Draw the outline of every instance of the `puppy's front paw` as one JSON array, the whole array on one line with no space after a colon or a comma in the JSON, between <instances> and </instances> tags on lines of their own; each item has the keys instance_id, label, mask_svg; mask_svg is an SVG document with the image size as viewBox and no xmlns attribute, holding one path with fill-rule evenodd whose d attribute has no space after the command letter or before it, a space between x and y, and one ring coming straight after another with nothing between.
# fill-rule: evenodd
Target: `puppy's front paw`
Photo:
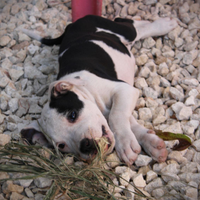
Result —
<instances>
[{"instance_id":1,"label":"puppy's front paw","mask_svg":"<svg viewBox=\"0 0 200 200\"><path fill-rule=\"evenodd\" d=\"M168 153L166 147L166 146L163 140L157 136L153 130L148 130L147 133L142 138L140 142L142 146L146 152L147 153L155 160L159 162L164 162L167 158Z\"/></svg>"},{"instance_id":2,"label":"puppy's front paw","mask_svg":"<svg viewBox=\"0 0 200 200\"><path fill-rule=\"evenodd\" d=\"M116 143L115 147L117 154L121 160L122 160L128 165L132 165L135 161L137 159L139 152L140 154L141 148L134 135L133 134L129 136L129 137L125 135L120 137L116 137Z\"/></svg>"}]
</instances>

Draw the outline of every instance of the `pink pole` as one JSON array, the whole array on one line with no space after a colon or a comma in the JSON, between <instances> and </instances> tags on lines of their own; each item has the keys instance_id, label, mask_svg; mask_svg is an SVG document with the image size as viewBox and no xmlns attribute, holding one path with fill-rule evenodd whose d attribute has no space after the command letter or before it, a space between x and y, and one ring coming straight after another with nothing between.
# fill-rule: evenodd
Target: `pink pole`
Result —
<instances>
[{"instance_id":1,"label":"pink pole","mask_svg":"<svg viewBox=\"0 0 200 200\"><path fill-rule=\"evenodd\" d=\"M102 0L72 0L72 22L74 22L78 19L83 17L87 15L96 15L101 16L102 12Z\"/></svg>"}]
</instances>

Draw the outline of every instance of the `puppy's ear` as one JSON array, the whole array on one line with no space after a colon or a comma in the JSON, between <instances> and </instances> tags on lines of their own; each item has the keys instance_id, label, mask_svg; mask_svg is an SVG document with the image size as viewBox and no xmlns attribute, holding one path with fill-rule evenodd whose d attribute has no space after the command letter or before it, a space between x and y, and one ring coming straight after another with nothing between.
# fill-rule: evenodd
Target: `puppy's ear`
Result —
<instances>
[{"instance_id":1,"label":"puppy's ear","mask_svg":"<svg viewBox=\"0 0 200 200\"><path fill-rule=\"evenodd\" d=\"M69 79L66 81L63 80L54 82L49 86L49 90L50 96L57 97L62 96L60 95L65 94L69 91L72 90L74 86L82 86L84 85L84 81L82 80L78 77L77 78L73 78Z\"/></svg>"},{"instance_id":2,"label":"puppy's ear","mask_svg":"<svg viewBox=\"0 0 200 200\"><path fill-rule=\"evenodd\" d=\"M68 82L61 81L53 85L53 86L51 90L51 96L56 97L57 97L68 92L68 91L72 89L73 85L72 84Z\"/></svg>"},{"instance_id":3,"label":"puppy's ear","mask_svg":"<svg viewBox=\"0 0 200 200\"><path fill-rule=\"evenodd\" d=\"M50 144L42 132L41 132L37 123L37 121L32 122L28 127L27 127L21 130L21 134L22 140L23 138L25 142L27 142L32 145L34 144L38 144L44 146L48 146L46 147L50 146Z\"/></svg>"}]
</instances>

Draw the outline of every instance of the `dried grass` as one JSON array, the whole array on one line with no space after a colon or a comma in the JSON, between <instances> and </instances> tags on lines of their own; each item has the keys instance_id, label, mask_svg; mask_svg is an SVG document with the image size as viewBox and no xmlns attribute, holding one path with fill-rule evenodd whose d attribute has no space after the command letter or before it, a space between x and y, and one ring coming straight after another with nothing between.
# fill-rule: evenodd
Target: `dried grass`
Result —
<instances>
[{"instance_id":1,"label":"dried grass","mask_svg":"<svg viewBox=\"0 0 200 200\"><path fill-rule=\"evenodd\" d=\"M51 150L41 146L36 145L34 146L26 145L21 142L12 142L6 145L0 149L0 172L24 173L28 175L16 179L34 179L40 177L46 177L52 180L52 185L48 190L46 194L45 200L50 200L64 196L64 199L96 199L94 200L116 199L114 196L114 191L117 186L113 184L112 178L122 178L110 170L107 170L103 167L105 166L103 151L106 140L101 141L102 145L99 149L98 155L91 163L82 166L68 165L64 162L63 155L59 151ZM135 191L130 191L142 197L146 197L143 193L135 187ZM60 164L55 164L55 159L59 161ZM6 179L0 181L6 181Z\"/></svg>"}]
</instances>

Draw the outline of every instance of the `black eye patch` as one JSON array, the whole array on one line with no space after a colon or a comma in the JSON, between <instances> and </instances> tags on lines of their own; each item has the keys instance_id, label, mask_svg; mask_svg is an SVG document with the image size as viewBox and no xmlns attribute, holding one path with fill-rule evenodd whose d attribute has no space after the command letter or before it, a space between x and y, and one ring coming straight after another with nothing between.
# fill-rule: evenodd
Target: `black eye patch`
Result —
<instances>
[{"instance_id":1,"label":"black eye patch","mask_svg":"<svg viewBox=\"0 0 200 200\"><path fill-rule=\"evenodd\" d=\"M67 112L71 112L75 110L77 114L83 109L84 105L83 103L74 92L70 91L69 91L64 94L63 94L58 97L51 96L50 104L50 108L56 109L59 112L57 113L66 114Z\"/></svg>"}]
</instances>

